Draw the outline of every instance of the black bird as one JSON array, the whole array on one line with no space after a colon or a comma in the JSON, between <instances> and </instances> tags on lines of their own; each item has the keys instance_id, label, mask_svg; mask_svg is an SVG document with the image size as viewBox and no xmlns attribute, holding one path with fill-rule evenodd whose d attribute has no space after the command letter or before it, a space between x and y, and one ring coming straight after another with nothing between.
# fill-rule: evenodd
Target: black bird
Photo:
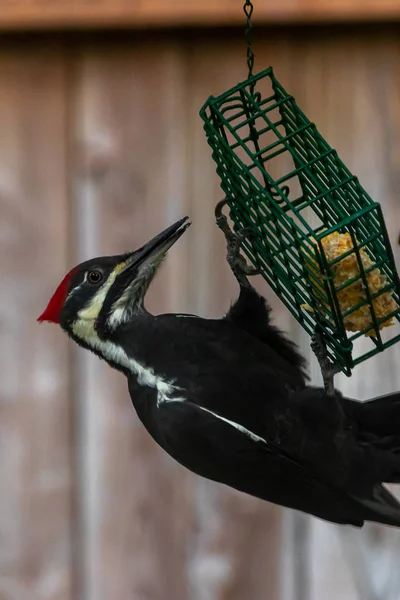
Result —
<instances>
[{"instance_id":1,"label":"black bird","mask_svg":"<svg viewBox=\"0 0 400 600\"><path fill-rule=\"evenodd\" d=\"M117 256L96 258L78 265L66 275L38 320L57 323L74 340L126 375L132 401L143 424L157 443L178 462L199 475L268 501L308 513L331 522L361 526L368 520L400 527L400 505L381 482L400 483L400 393L363 403L347 399L335 391L330 395L323 389L310 387L307 383L304 361L297 349L271 322L270 310L265 300L249 284L246 276L247 268L239 253L241 236L230 232L219 204L216 211L217 221L227 236L229 261L240 285L240 296L223 319L206 319L191 315L164 314L155 316L148 313L144 305L145 294L166 253L191 224L185 217L158 235L138 250Z\"/></svg>"}]
</instances>

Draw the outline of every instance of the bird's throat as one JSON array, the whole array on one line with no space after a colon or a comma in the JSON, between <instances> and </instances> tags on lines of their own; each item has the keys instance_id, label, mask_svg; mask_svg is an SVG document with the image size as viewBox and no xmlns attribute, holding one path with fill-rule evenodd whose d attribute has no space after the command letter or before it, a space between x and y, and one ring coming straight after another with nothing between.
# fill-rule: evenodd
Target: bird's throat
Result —
<instances>
[{"instance_id":1,"label":"bird's throat","mask_svg":"<svg viewBox=\"0 0 400 600\"><path fill-rule=\"evenodd\" d=\"M88 324L83 323L73 328L74 335L81 340L94 352L108 363L112 368L118 368L135 379L140 386L152 388L157 391L158 403L166 401L170 398L180 396L180 389L174 381L168 380L160 374L157 374L152 367L145 365L127 354L123 348L118 344L110 340L104 340L100 339L93 328Z\"/></svg>"}]
</instances>

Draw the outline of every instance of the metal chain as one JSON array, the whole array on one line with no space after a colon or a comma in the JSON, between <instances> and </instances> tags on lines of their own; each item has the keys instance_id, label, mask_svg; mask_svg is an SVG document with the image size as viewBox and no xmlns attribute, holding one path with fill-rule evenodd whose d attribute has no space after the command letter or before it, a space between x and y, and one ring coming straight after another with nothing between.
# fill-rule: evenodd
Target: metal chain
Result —
<instances>
[{"instance_id":1,"label":"metal chain","mask_svg":"<svg viewBox=\"0 0 400 600\"><path fill-rule=\"evenodd\" d=\"M251 78L253 75L254 61L254 53L252 48L253 42L253 28L251 18L253 13L254 7L251 0L246 0L243 9L246 16L247 22L245 33L247 44L247 56L248 74L248 78Z\"/></svg>"}]
</instances>

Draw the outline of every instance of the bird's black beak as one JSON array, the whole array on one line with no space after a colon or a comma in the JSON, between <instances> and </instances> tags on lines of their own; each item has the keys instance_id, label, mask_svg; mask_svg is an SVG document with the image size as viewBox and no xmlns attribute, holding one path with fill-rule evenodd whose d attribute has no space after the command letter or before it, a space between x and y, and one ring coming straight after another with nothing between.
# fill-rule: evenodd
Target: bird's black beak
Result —
<instances>
[{"instance_id":1,"label":"bird's black beak","mask_svg":"<svg viewBox=\"0 0 400 600\"><path fill-rule=\"evenodd\" d=\"M189 218L185 217L161 232L139 249L119 257L113 273L113 282L107 294L96 322L96 330L101 337L109 329L115 328L128 321L133 313L143 306L144 296L157 270L168 250L181 236L191 224Z\"/></svg>"},{"instance_id":2,"label":"bird's black beak","mask_svg":"<svg viewBox=\"0 0 400 600\"><path fill-rule=\"evenodd\" d=\"M188 217L184 217L157 235L139 249L125 256L124 265L122 271L126 271L144 266L150 266L154 264L158 264L163 258L172 245L177 241L190 225L191 221Z\"/></svg>"}]
</instances>

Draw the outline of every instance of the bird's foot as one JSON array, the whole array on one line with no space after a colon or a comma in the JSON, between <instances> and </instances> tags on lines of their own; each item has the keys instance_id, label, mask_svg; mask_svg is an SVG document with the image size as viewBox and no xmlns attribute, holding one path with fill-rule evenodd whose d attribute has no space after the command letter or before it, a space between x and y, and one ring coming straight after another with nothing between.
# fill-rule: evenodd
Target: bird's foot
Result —
<instances>
[{"instance_id":1,"label":"bird's foot","mask_svg":"<svg viewBox=\"0 0 400 600\"><path fill-rule=\"evenodd\" d=\"M215 215L217 225L225 235L227 247L227 261L240 286L245 287L250 287L247 277L259 274L258 270L248 265L245 259L240 253L241 243L253 232L248 228L243 228L237 233L233 232L229 225L227 218L222 211L223 207L227 204L227 197L216 204Z\"/></svg>"},{"instance_id":2,"label":"bird's foot","mask_svg":"<svg viewBox=\"0 0 400 600\"><path fill-rule=\"evenodd\" d=\"M339 367L330 361L325 345L319 332L315 331L311 339L311 348L315 355L319 363L323 379L325 389L328 395L335 395L334 380L334 376L340 372Z\"/></svg>"}]
</instances>

